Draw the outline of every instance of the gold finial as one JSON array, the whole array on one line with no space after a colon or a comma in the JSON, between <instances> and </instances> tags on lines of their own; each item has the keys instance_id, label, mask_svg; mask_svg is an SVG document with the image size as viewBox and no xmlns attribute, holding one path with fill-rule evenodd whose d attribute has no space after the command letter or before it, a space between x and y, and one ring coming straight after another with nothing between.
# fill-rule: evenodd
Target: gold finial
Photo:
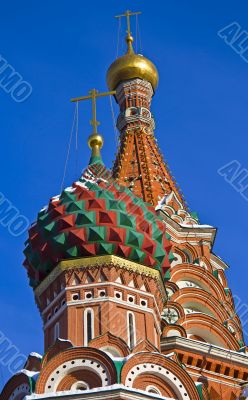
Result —
<instances>
[{"instance_id":1,"label":"gold finial","mask_svg":"<svg viewBox=\"0 0 248 400\"><path fill-rule=\"evenodd\" d=\"M94 133L93 134L89 136L88 140L88 144L92 151L92 158L100 157L100 151L103 145L104 141L102 136L98 134Z\"/></svg>"},{"instance_id":2,"label":"gold finial","mask_svg":"<svg viewBox=\"0 0 248 400\"><path fill-rule=\"evenodd\" d=\"M127 35L126 39L128 50L127 52L130 54L130 53L134 53L133 46L132 47L133 40L134 40L132 36L131 29L130 17L132 16L141 14L141 12L132 12L129 10L128 9L125 13L117 16L115 16L115 18L119 18L126 17L127 19Z\"/></svg>"},{"instance_id":3,"label":"gold finial","mask_svg":"<svg viewBox=\"0 0 248 400\"><path fill-rule=\"evenodd\" d=\"M114 95L117 91L113 91L100 93L95 89L93 89L89 91L89 95L71 99L71 102L77 102L91 99L92 101L92 118L89 123L93 126L93 133L89 136L88 140L88 144L92 151L91 158L91 162L95 161L96 159L100 159L100 149L102 148L103 144L103 137L98 133L97 128L100 124L100 123L101 122L97 121L96 110L96 98L110 95Z\"/></svg>"}]
</instances>

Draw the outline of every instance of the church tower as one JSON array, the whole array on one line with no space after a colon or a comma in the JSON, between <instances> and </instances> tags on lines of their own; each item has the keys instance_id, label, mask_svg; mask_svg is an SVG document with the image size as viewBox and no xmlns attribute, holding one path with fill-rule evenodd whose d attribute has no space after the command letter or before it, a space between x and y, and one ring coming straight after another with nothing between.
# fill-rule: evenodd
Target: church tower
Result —
<instances>
[{"instance_id":1,"label":"church tower","mask_svg":"<svg viewBox=\"0 0 248 400\"><path fill-rule=\"evenodd\" d=\"M161 399L198 400L247 398L245 386L248 378L248 357L239 318L235 311L233 297L225 276L226 265L212 250L217 229L208 225L201 225L196 215L190 212L179 188L173 179L160 151L154 134L155 122L151 109L152 99L158 86L158 72L154 64L144 56L134 52L129 18L136 13L128 11L124 15L127 19L127 52L112 63L107 72L107 83L109 92L101 93L91 89L89 95L73 100L78 101L91 99L93 108L93 131L88 141L91 152L90 162L78 180L50 200L47 207L43 208L30 228L25 250L25 266L43 322L44 338L44 354L41 358L35 353L30 354L22 370L12 377L5 386L1 395L2 400L84 399L145 400ZM106 168L101 157L103 138L97 131L96 98L112 94L120 108L117 124L120 134L118 151L112 171Z\"/></svg>"}]
</instances>

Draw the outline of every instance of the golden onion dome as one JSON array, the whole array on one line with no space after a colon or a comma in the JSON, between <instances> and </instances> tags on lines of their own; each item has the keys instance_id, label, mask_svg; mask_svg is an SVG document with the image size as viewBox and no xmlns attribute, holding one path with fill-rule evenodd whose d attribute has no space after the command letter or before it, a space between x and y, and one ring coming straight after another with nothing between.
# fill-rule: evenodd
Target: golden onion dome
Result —
<instances>
[{"instance_id":1,"label":"golden onion dome","mask_svg":"<svg viewBox=\"0 0 248 400\"><path fill-rule=\"evenodd\" d=\"M147 81L151 83L154 93L157 87L159 78L157 69L153 63L148 59L142 55L138 54L135 54L132 45L133 39L131 35L128 35L126 39L128 48L127 52L125 55L118 58L111 64L107 72L107 84L110 91L114 91L120 82L136 78L139 78Z\"/></svg>"}]
</instances>

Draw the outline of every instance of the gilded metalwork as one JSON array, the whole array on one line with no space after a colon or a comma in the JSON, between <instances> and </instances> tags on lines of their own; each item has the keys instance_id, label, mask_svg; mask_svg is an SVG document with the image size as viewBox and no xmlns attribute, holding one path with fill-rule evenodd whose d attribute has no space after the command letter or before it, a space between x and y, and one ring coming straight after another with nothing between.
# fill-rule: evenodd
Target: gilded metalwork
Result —
<instances>
[{"instance_id":1,"label":"gilded metalwork","mask_svg":"<svg viewBox=\"0 0 248 400\"><path fill-rule=\"evenodd\" d=\"M123 14L115 17L117 18L126 17L127 19L127 35L126 39L127 45L127 52L124 56L120 57L112 63L108 70L107 75L107 82L109 90L115 90L120 82L132 79L137 78L143 79L151 83L154 91L156 90L158 83L159 75L158 77L158 72L154 64L150 60L139 54L135 54L132 46L133 40L131 33L130 16L140 14L140 12L132 12L128 10Z\"/></svg>"},{"instance_id":2,"label":"gilded metalwork","mask_svg":"<svg viewBox=\"0 0 248 400\"><path fill-rule=\"evenodd\" d=\"M117 92L113 91L99 93L96 89L93 89L89 91L89 95L71 99L71 102L78 102L91 99L92 101L92 120L90 120L90 123L93 127L93 133L89 136L88 140L88 144L89 146L92 150L92 157L99 157L100 155L100 149L102 148L104 141L103 142L103 137L98 133L97 128L100 124L100 123L101 122L97 121L96 108L96 99L99 97L104 97L109 95L113 95Z\"/></svg>"},{"instance_id":3,"label":"gilded metalwork","mask_svg":"<svg viewBox=\"0 0 248 400\"><path fill-rule=\"evenodd\" d=\"M114 17L120 19L118 18L126 17L127 19L127 33L130 37L131 35L131 29L130 20L130 16L138 15L142 13L140 12L132 12L129 10L127 10L124 14L118 15Z\"/></svg>"},{"instance_id":4,"label":"gilded metalwork","mask_svg":"<svg viewBox=\"0 0 248 400\"><path fill-rule=\"evenodd\" d=\"M112 63L108 70L107 75L107 82L109 90L114 90L120 82L125 81L132 79L139 78L150 82L155 92L158 84L158 72L154 64L149 60L143 56L129 51L129 52Z\"/></svg>"},{"instance_id":5,"label":"gilded metalwork","mask_svg":"<svg viewBox=\"0 0 248 400\"><path fill-rule=\"evenodd\" d=\"M98 134L97 129L101 122L97 121L96 112L96 100L98 97L102 97L115 94L115 91L105 92L100 93L95 89L93 89L89 91L89 95L71 99L71 102L78 102L91 99L92 101L92 119L90 122L90 123L93 127L93 134Z\"/></svg>"}]
</instances>

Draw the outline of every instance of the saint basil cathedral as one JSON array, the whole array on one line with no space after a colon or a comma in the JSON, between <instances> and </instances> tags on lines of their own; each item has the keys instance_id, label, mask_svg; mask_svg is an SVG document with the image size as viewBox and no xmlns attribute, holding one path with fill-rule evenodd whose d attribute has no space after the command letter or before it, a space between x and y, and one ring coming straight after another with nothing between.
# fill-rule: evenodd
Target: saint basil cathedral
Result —
<instances>
[{"instance_id":1,"label":"saint basil cathedral","mask_svg":"<svg viewBox=\"0 0 248 400\"><path fill-rule=\"evenodd\" d=\"M96 97L102 95L95 91L90 91L93 104L93 131L88 141L91 152L89 164L76 182L49 201L48 206L43 208L30 228L24 250L25 258L24 264L43 323L44 337L44 356L31 353L22 369L7 382L1 394L1 400L41 400L46 399L79 400L147 400L160 399L199 400L220 399L231 400L248 398L246 383L248 379L248 355L239 318L235 311L234 301L225 276L226 264L212 251L217 229L208 225L202 225L195 213L191 213L161 153L154 133L155 123L151 108L152 99L158 87L158 73L154 64L144 56L134 52L130 26L130 16L134 14L128 11L125 15L128 22L126 53L111 64L107 72L107 87L119 106L119 115L116 123L119 131L119 146L112 170L107 169L101 157L103 138L98 132L94 106Z\"/></svg>"}]
</instances>

